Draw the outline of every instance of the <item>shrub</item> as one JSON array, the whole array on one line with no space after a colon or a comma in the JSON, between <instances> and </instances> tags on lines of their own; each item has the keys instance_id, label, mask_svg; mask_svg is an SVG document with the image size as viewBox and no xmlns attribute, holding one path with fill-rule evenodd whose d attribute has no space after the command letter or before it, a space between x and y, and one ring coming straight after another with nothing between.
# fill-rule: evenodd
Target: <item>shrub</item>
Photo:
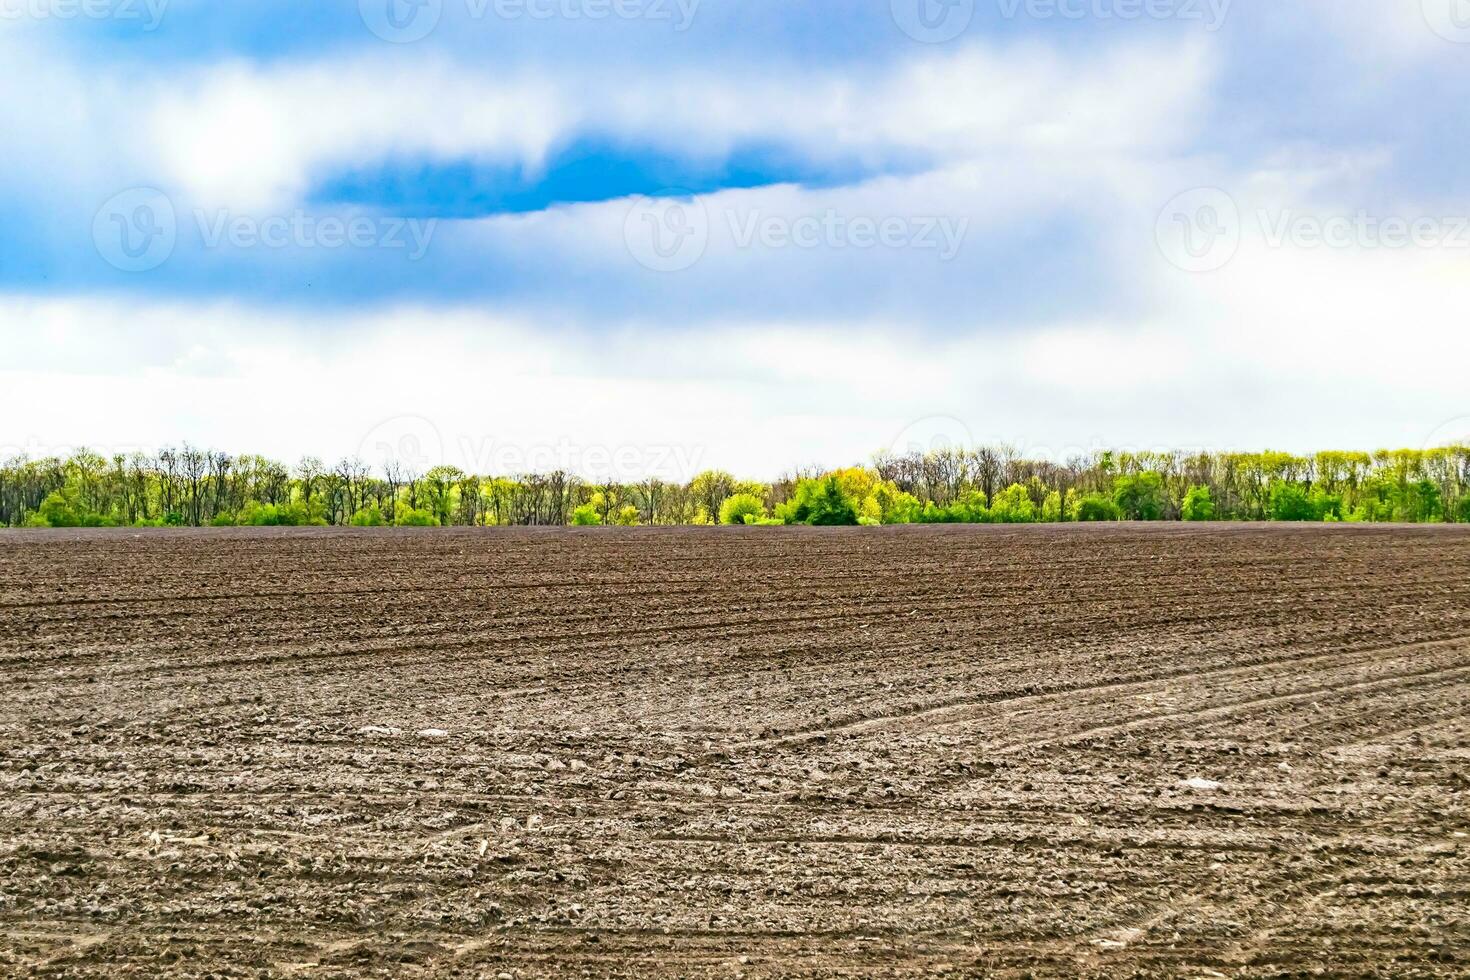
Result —
<instances>
[{"instance_id":1,"label":"shrub","mask_svg":"<svg viewBox=\"0 0 1470 980\"><path fill-rule=\"evenodd\" d=\"M1026 486L1015 484L996 495L989 512L989 519L997 523L1031 523L1036 521L1036 509Z\"/></svg>"},{"instance_id":2,"label":"shrub","mask_svg":"<svg viewBox=\"0 0 1470 980\"><path fill-rule=\"evenodd\" d=\"M439 520L429 510L410 508L400 508L395 516L394 525L402 527L428 527L439 526Z\"/></svg>"},{"instance_id":3,"label":"shrub","mask_svg":"<svg viewBox=\"0 0 1470 980\"><path fill-rule=\"evenodd\" d=\"M638 525L640 514L636 506L630 505L625 505L619 511L615 519L615 523L619 526L629 527Z\"/></svg>"},{"instance_id":4,"label":"shrub","mask_svg":"<svg viewBox=\"0 0 1470 980\"><path fill-rule=\"evenodd\" d=\"M1464 523L1470 523L1470 494L1461 498L1458 505L1457 512L1458 521Z\"/></svg>"},{"instance_id":5,"label":"shrub","mask_svg":"<svg viewBox=\"0 0 1470 980\"><path fill-rule=\"evenodd\" d=\"M1211 521L1215 519L1216 509L1211 492L1208 486L1199 485L1190 487L1185 496L1181 509L1181 516L1184 521Z\"/></svg>"},{"instance_id":6,"label":"shrub","mask_svg":"<svg viewBox=\"0 0 1470 980\"><path fill-rule=\"evenodd\" d=\"M276 526L280 524L278 509L274 506L251 501L246 504L239 513L238 521L241 526L257 527L262 526Z\"/></svg>"},{"instance_id":7,"label":"shrub","mask_svg":"<svg viewBox=\"0 0 1470 980\"><path fill-rule=\"evenodd\" d=\"M1309 498L1314 519L1324 521L1341 521L1342 517L1343 501L1341 496L1329 494L1319 489L1314 489Z\"/></svg>"},{"instance_id":8,"label":"shrub","mask_svg":"<svg viewBox=\"0 0 1470 980\"><path fill-rule=\"evenodd\" d=\"M325 520L313 520L306 506L300 503L293 503L278 505L249 502L238 516L238 523L243 526L302 526L315 523L326 524Z\"/></svg>"},{"instance_id":9,"label":"shrub","mask_svg":"<svg viewBox=\"0 0 1470 980\"><path fill-rule=\"evenodd\" d=\"M1317 488L1309 492L1298 484L1279 481L1270 486L1268 501L1268 515L1272 520L1293 522L1314 521L1340 521L1357 522L1380 519L1379 506L1369 499L1354 510L1344 513L1343 498L1339 495L1329 494Z\"/></svg>"},{"instance_id":10,"label":"shrub","mask_svg":"<svg viewBox=\"0 0 1470 980\"><path fill-rule=\"evenodd\" d=\"M935 524L954 523L948 508L941 508L931 501L925 504L920 514L918 523L927 524Z\"/></svg>"},{"instance_id":11,"label":"shrub","mask_svg":"<svg viewBox=\"0 0 1470 980\"><path fill-rule=\"evenodd\" d=\"M39 523L34 526L59 528L82 526L81 517L73 504L59 492L53 492L44 499L38 511Z\"/></svg>"},{"instance_id":12,"label":"shrub","mask_svg":"<svg viewBox=\"0 0 1470 980\"><path fill-rule=\"evenodd\" d=\"M899 490L892 482L878 485L867 500L877 504L879 518L883 524L909 524L916 523L921 519L922 505L914 495Z\"/></svg>"},{"instance_id":13,"label":"shrub","mask_svg":"<svg viewBox=\"0 0 1470 980\"><path fill-rule=\"evenodd\" d=\"M931 502L925 506L919 518L919 523L942 524L982 524L991 522L991 513L986 506L984 495L978 492L970 492L946 507L939 507Z\"/></svg>"},{"instance_id":14,"label":"shrub","mask_svg":"<svg viewBox=\"0 0 1470 980\"><path fill-rule=\"evenodd\" d=\"M962 496L948 507L949 523L982 524L991 522L992 516L983 492L973 491Z\"/></svg>"},{"instance_id":15,"label":"shrub","mask_svg":"<svg viewBox=\"0 0 1470 980\"><path fill-rule=\"evenodd\" d=\"M899 490L892 481L875 483L859 508L859 523L868 526L918 523L921 519L922 507L918 499L911 494Z\"/></svg>"},{"instance_id":16,"label":"shrub","mask_svg":"<svg viewBox=\"0 0 1470 980\"><path fill-rule=\"evenodd\" d=\"M590 503L576 508L573 512L570 525L579 527L592 526L598 526L602 524L602 519L595 505Z\"/></svg>"},{"instance_id":17,"label":"shrub","mask_svg":"<svg viewBox=\"0 0 1470 980\"><path fill-rule=\"evenodd\" d=\"M1312 521L1320 519L1307 493L1302 487L1292 483L1278 482L1272 485L1269 492L1269 512L1272 519L1278 521Z\"/></svg>"},{"instance_id":18,"label":"shrub","mask_svg":"<svg viewBox=\"0 0 1470 980\"><path fill-rule=\"evenodd\" d=\"M799 483L795 494L787 500L777 505L772 515L784 524L800 524L805 523L805 518L809 512L809 507L806 501L801 499L801 484Z\"/></svg>"},{"instance_id":19,"label":"shrub","mask_svg":"<svg viewBox=\"0 0 1470 980\"><path fill-rule=\"evenodd\" d=\"M1146 472L1133 475L1119 476L1114 483L1114 500L1122 516L1127 520L1142 521L1153 521L1162 519L1167 503L1161 475L1155 472Z\"/></svg>"},{"instance_id":20,"label":"shrub","mask_svg":"<svg viewBox=\"0 0 1470 980\"><path fill-rule=\"evenodd\" d=\"M1063 521L1063 511L1064 505L1061 493L1057 491L1053 491L1048 494L1043 503L1041 511L1041 521L1047 523L1057 523Z\"/></svg>"},{"instance_id":21,"label":"shrub","mask_svg":"<svg viewBox=\"0 0 1470 980\"><path fill-rule=\"evenodd\" d=\"M836 477L828 477L822 482L820 491L813 497L811 513L806 522L815 526L852 526L858 524L858 513L853 501L844 494L841 485Z\"/></svg>"},{"instance_id":22,"label":"shrub","mask_svg":"<svg viewBox=\"0 0 1470 980\"><path fill-rule=\"evenodd\" d=\"M1075 519L1080 522L1093 522L1116 521L1121 519L1121 512L1114 500L1099 494L1090 494L1080 499L1077 504Z\"/></svg>"},{"instance_id":23,"label":"shrub","mask_svg":"<svg viewBox=\"0 0 1470 980\"><path fill-rule=\"evenodd\" d=\"M859 522L858 506L843 491L837 476L829 476L822 479L798 481L794 496L777 508L777 515L784 523L820 526L856 526Z\"/></svg>"},{"instance_id":24,"label":"shrub","mask_svg":"<svg viewBox=\"0 0 1470 980\"><path fill-rule=\"evenodd\" d=\"M68 528L85 527L114 527L117 523L110 518L89 509L78 501L74 495L58 491L50 494L44 499L37 513L27 520L27 526L36 527Z\"/></svg>"},{"instance_id":25,"label":"shrub","mask_svg":"<svg viewBox=\"0 0 1470 980\"><path fill-rule=\"evenodd\" d=\"M375 501L353 515L350 521L351 525L357 527L381 527L387 523Z\"/></svg>"},{"instance_id":26,"label":"shrub","mask_svg":"<svg viewBox=\"0 0 1470 980\"><path fill-rule=\"evenodd\" d=\"M751 524L766 517L767 511L763 502L751 493L739 493L727 498L722 504L719 511L719 522L724 525L738 525Z\"/></svg>"},{"instance_id":27,"label":"shrub","mask_svg":"<svg viewBox=\"0 0 1470 980\"><path fill-rule=\"evenodd\" d=\"M1395 519L1416 523L1435 522L1442 514L1441 495L1438 487L1431 481L1424 479L1404 486L1396 492Z\"/></svg>"}]
</instances>

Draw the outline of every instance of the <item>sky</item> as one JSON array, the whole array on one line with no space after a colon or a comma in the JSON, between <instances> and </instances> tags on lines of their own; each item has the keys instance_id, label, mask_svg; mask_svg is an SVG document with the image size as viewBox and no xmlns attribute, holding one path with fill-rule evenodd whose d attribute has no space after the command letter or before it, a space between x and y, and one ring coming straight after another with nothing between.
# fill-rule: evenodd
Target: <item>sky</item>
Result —
<instances>
[{"instance_id":1,"label":"sky","mask_svg":"<svg viewBox=\"0 0 1470 980\"><path fill-rule=\"evenodd\" d=\"M997 442L1056 460L1101 449L1419 448L1470 434L1470 0L572 0L0 0L0 455L151 450L185 441L235 452L456 465L487 474L562 467L590 476L686 478L709 466L769 479L792 467L852 465L879 451Z\"/></svg>"}]
</instances>

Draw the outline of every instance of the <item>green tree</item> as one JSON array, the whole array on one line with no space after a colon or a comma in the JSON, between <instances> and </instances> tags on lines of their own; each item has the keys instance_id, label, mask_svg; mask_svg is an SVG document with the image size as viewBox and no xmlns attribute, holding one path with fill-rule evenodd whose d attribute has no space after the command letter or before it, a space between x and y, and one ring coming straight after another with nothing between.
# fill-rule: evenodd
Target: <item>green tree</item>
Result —
<instances>
[{"instance_id":1,"label":"green tree","mask_svg":"<svg viewBox=\"0 0 1470 980\"><path fill-rule=\"evenodd\" d=\"M720 506L719 515L720 523L726 525L740 525L752 523L765 517L767 512L764 503L752 493L738 493L726 499Z\"/></svg>"},{"instance_id":2,"label":"green tree","mask_svg":"<svg viewBox=\"0 0 1470 980\"><path fill-rule=\"evenodd\" d=\"M1036 508L1025 485L1013 484L997 494L989 510L990 519L997 523L1034 523L1037 515Z\"/></svg>"},{"instance_id":3,"label":"green tree","mask_svg":"<svg viewBox=\"0 0 1470 980\"><path fill-rule=\"evenodd\" d=\"M711 470L696 475L691 481L688 487L690 496L709 517L717 516L725 500L737 492L737 481L733 475L725 471Z\"/></svg>"},{"instance_id":4,"label":"green tree","mask_svg":"<svg viewBox=\"0 0 1470 980\"><path fill-rule=\"evenodd\" d=\"M1427 523L1439 520L1443 513L1439 488L1427 478L1404 485L1397 494L1398 503L1396 516L1401 520L1417 523Z\"/></svg>"},{"instance_id":5,"label":"green tree","mask_svg":"<svg viewBox=\"0 0 1470 980\"><path fill-rule=\"evenodd\" d=\"M1075 519L1080 522L1095 522L1116 521L1121 519L1121 512L1114 500L1100 494L1091 494L1081 498L1077 503Z\"/></svg>"},{"instance_id":6,"label":"green tree","mask_svg":"<svg viewBox=\"0 0 1470 980\"><path fill-rule=\"evenodd\" d=\"M1202 484L1189 487L1181 507L1181 516L1184 521L1195 521L1202 522L1215 520L1216 508L1210 488Z\"/></svg>"},{"instance_id":7,"label":"green tree","mask_svg":"<svg viewBox=\"0 0 1470 980\"><path fill-rule=\"evenodd\" d=\"M1045 499L1041 511L1041 521L1048 523L1058 523L1064 519L1064 504L1062 494L1058 491L1050 491Z\"/></svg>"},{"instance_id":8,"label":"green tree","mask_svg":"<svg viewBox=\"0 0 1470 980\"><path fill-rule=\"evenodd\" d=\"M1153 521L1162 519L1168 502L1164 491L1162 476L1156 472L1142 472L1117 477L1114 484L1114 502L1125 519L1135 521Z\"/></svg>"},{"instance_id":9,"label":"green tree","mask_svg":"<svg viewBox=\"0 0 1470 980\"><path fill-rule=\"evenodd\" d=\"M76 491L70 488L48 494L38 509L39 520L35 521L36 526L59 528L98 527L115 526L115 521L89 508L79 499Z\"/></svg>"},{"instance_id":10,"label":"green tree","mask_svg":"<svg viewBox=\"0 0 1470 980\"><path fill-rule=\"evenodd\" d=\"M463 472L456 467L445 465L438 465L429 470L422 482L427 502L427 508L438 524L448 526L451 522L453 503L453 495L459 482L464 478Z\"/></svg>"},{"instance_id":11,"label":"green tree","mask_svg":"<svg viewBox=\"0 0 1470 980\"><path fill-rule=\"evenodd\" d=\"M372 502L354 514L350 522L352 526L361 527L379 527L384 526L386 522L377 503Z\"/></svg>"},{"instance_id":12,"label":"green tree","mask_svg":"<svg viewBox=\"0 0 1470 980\"><path fill-rule=\"evenodd\" d=\"M1314 487L1308 497L1311 507L1313 520L1332 521L1340 521L1343 517L1343 500L1340 494L1333 494L1320 487Z\"/></svg>"},{"instance_id":13,"label":"green tree","mask_svg":"<svg viewBox=\"0 0 1470 980\"><path fill-rule=\"evenodd\" d=\"M1272 520L1293 522L1310 521L1320 519L1306 491L1296 483L1278 482L1272 483L1269 494L1269 512Z\"/></svg>"},{"instance_id":14,"label":"green tree","mask_svg":"<svg viewBox=\"0 0 1470 980\"><path fill-rule=\"evenodd\" d=\"M835 477L829 477L822 482L821 490L814 499L811 514L807 522L815 526L846 526L858 524L858 513L853 501L844 494L839 480Z\"/></svg>"},{"instance_id":15,"label":"green tree","mask_svg":"<svg viewBox=\"0 0 1470 980\"><path fill-rule=\"evenodd\" d=\"M858 506L844 494L840 481L834 474L821 479L799 480L793 498L778 508L777 516L789 524L805 524L817 526L836 526L857 525L859 521Z\"/></svg>"},{"instance_id":16,"label":"green tree","mask_svg":"<svg viewBox=\"0 0 1470 980\"><path fill-rule=\"evenodd\" d=\"M41 504L39 511L42 525L57 528L71 528L83 526L82 516L74 502L69 500L62 492L58 491L48 495Z\"/></svg>"}]
</instances>

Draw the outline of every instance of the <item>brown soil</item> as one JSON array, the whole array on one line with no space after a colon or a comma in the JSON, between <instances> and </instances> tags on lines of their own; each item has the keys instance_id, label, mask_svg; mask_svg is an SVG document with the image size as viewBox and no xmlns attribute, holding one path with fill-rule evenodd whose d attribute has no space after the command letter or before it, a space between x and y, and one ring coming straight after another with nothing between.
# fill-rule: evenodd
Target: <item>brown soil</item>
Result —
<instances>
[{"instance_id":1,"label":"brown soil","mask_svg":"<svg viewBox=\"0 0 1470 980\"><path fill-rule=\"evenodd\" d=\"M1459 528L1123 526L826 530L17 532L0 537L0 975L781 977L925 975L1470 976L1470 534Z\"/></svg>"}]
</instances>

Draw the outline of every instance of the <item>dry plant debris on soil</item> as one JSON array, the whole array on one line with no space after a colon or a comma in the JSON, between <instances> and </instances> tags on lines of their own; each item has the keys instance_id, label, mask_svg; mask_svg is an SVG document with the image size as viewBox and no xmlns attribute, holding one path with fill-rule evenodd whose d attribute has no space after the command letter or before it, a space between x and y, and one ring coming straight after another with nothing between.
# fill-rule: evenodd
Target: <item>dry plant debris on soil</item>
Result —
<instances>
[{"instance_id":1,"label":"dry plant debris on soil","mask_svg":"<svg viewBox=\"0 0 1470 980\"><path fill-rule=\"evenodd\" d=\"M1470 534L1457 527L1109 526L1105 527L673 530L17 532L0 542L0 974L15 976L612 977L978 976L1462 976L1470 974Z\"/></svg>"}]
</instances>

